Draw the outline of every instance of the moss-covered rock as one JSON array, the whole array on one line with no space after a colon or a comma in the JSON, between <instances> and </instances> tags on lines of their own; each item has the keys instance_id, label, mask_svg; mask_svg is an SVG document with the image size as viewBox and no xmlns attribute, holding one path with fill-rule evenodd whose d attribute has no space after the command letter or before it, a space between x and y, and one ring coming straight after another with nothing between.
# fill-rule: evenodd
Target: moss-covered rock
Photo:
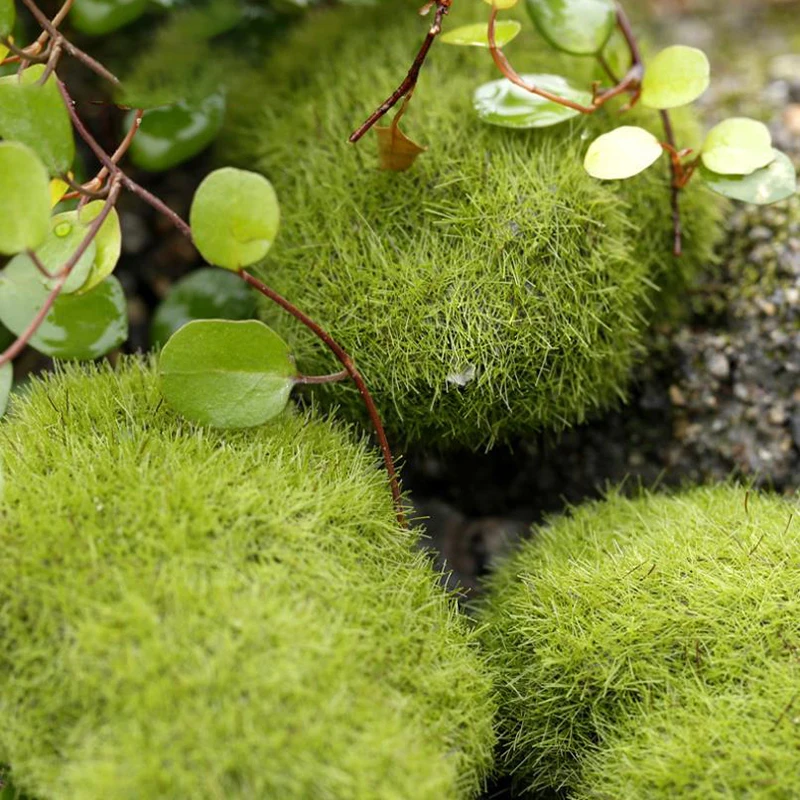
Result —
<instances>
[{"instance_id":1,"label":"moss-covered rock","mask_svg":"<svg viewBox=\"0 0 800 800\"><path fill-rule=\"evenodd\" d=\"M436 44L404 121L409 135L430 148L408 173L379 173L372 138L353 148L346 137L404 75L428 25L405 2L377 8L319 12L296 30L264 66L262 79L243 81L230 105L232 112L221 150L226 158L265 172L275 184L282 204L284 228L260 275L330 329L359 362L395 439L441 445L451 441L476 446L542 428L561 428L621 399L641 346L643 329L656 299L655 284L669 287L671 302L699 263L707 260L716 235L719 207L703 188L692 185L683 200L687 252L680 261L672 257L667 162L626 183L600 183L583 172L582 158L590 136L619 123L615 109L544 131L514 131L483 125L471 110L472 93L483 81L498 78L486 51ZM525 33L507 49L521 71L586 71L587 60L556 57L526 20ZM332 366L328 354L274 308L265 308L266 317L293 341L305 370L322 372ZM357 392L339 385L321 392L355 418L363 415ZM455 7L446 24L451 27L485 17L486 10ZM677 123L681 143L697 143L695 122L679 115ZM627 117L658 131L660 123L656 113L643 111Z\"/></svg>"},{"instance_id":2,"label":"moss-covered rock","mask_svg":"<svg viewBox=\"0 0 800 800\"><path fill-rule=\"evenodd\" d=\"M724 486L698 489L676 496L649 495L633 500L614 494L603 502L586 505L544 527L494 575L482 613L485 645L497 673L505 766L527 787L567 787L577 798L641 798L664 800L680 797L794 797L800 795L800 774L786 766L800 753L800 729L784 717L787 706L800 689L800 574L796 568L800 528L790 524L794 504L781 497L761 494L747 498L743 488ZM752 763L741 772L745 753ZM749 784L751 791L735 791Z\"/></svg>"},{"instance_id":3,"label":"moss-covered rock","mask_svg":"<svg viewBox=\"0 0 800 800\"><path fill-rule=\"evenodd\" d=\"M474 796L490 763L493 739L491 687L469 631L424 556L414 548L414 535L397 528L383 477L372 452L314 413L288 413L267 426L247 432L214 432L183 422L161 404L152 371L136 361L118 371L72 369L33 384L1 428L5 487L0 512L0 761L11 764L15 783L44 800L118 798L464 798Z\"/></svg>"}]
</instances>

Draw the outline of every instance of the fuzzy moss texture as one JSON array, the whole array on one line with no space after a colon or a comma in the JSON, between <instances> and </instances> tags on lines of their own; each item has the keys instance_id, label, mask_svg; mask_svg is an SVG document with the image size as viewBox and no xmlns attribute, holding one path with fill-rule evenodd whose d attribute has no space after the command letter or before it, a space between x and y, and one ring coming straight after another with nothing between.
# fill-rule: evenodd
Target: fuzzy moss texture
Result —
<instances>
[{"instance_id":1,"label":"fuzzy moss texture","mask_svg":"<svg viewBox=\"0 0 800 800\"><path fill-rule=\"evenodd\" d=\"M493 741L491 684L475 651L475 640L411 535L396 528L386 484L371 452L315 413L289 413L271 424L246 432L213 432L182 421L162 405L152 371L130 360L121 371L71 369L33 384L26 399L14 403L10 419L1 426L5 484L0 513L0 763L11 763L15 784L43 800L171 798L354 798L467 798L475 795L490 764Z\"/></svg>"},{"instance_id":2,"label":"fuzzy moss texture","mask_svg":"<svg viewBox=\"0 0 800 800\"><path fill-rule=\"evenodd\" d=\"M633 501L614 494L603 502L588 504L536 531L534 537L494 575L482 613L484 644L497 672L505 767L526 787L565 787L573 800L739 798L795 798L800 796L800 730L793 705L800 693L800 574L797 569L800 527L790 522L795 503L766 493L752 496L745 512L745 489L725 486L698 489L673 497L647 494Z\"/></svg>"},{"instance_id":3,"label":"fuzzy moss texture","mask_svg":"<svg viewBox=\"0 0 800 800\"><path fill-rule=\"evenodd\" d=\"M296 29L263 67L263 75L234 87L221 155L245 167L262 171L274 182L282 205L282 231L259 275L329 328L354 356L374 392L395 441L477 446L544 428L562 428L623 398L660 285L669 289L658 304L669 305L700 263L708 262L717 233L719 206L702 187L691 186L683 201L687 254L680 260L673 259L666 162L630 182L600 183L583 172L582 159L591 137L620 123L615 109L544 131L513 131L484 125L471 110L472 93L479 84L499 77L486 50L435 45L403 124L408 134L430 148L407 174L378 172L373 133L356 148L346 142L349 132L390 92L405 73L430 23L415 14L416 6L396 1L379 7L317 12ZM583 85L589 85L587 60L555 56L525 18L525 31L507 50L520 71L582 72ZM331 357L281 313L265 306L264 317L290 339L306 372L330 371ZM349 385L320 390L351 418L363 417L360 399ZM447 27L487 18L486 4L476 1L454 5ZM696 145L699 133L693 119L678 114L679 141ZM644 111L626 119L660 132L658 115Z\"/></svg>"}]
</instances>

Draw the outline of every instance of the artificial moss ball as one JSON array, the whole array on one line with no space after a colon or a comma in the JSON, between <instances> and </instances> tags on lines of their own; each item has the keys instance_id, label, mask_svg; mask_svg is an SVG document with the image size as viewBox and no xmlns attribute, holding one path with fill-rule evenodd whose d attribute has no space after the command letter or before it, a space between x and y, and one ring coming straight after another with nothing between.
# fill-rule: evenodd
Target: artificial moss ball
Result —
<instances>
[{"instance_id":1,"label":"artificial moss ball","mask_svg":"<svg viewBox=\"0 0 800 800\"><path fill-rule=\"evenodd\" d=\"M675 798L800 797L800 728L789 704L800 691L800 569L800 527L791 523L795 503L764 493L747 497L742 487L699 488L677 496L646 494L634 500L613 494L605 501L586 505L544 527L493 576L482 611L485 647L497 673L504 766L526 787L567 789L572 798L671 800Z\"/></svg>"},{"instance_id":2,"label":"artificial moss ball","mask_svg":"<svg viewBox=\"0 0 800 800\"><path fill-rule=\"evenodd\" d=\"M700 186L690 186L683 201L685 255L673 258L667 160L629 182L599 182L586 174L581 163L592 136L619 124L618 108L542 130L511 130L485 125L472 110L472 94L480 84L499 77L486 50L435 44L402 123L408 135L429 148L407 173L378 171L374 131L356 147L346 139L406 73L430 23L420 19L415 5L396 2L378 7L311 13L262 68L260 78L241 81L230 104L231 114L221 149L223 158L263 172L274 182L282 207L282 230L259 275L330 330L354 357L376 397L394 441L432 445L461 444L475 447L541 429L567 426L623 398L654 304L663 306L656 285L669 286L671 302L698 265L708 259L717 234L718 206ZM521 72L582 71L582 85L590 86L593 60L557 57L525 19L525 31L507 50ZM264 306L264 317L293 343L305 372L326 372L336 368L327 351L276 308ZM352 387L335 386L319 392L351 418L363 418L362 402ZM486 7L455 4L446 24L448 28L486 18ZM683 114L676 122L680 142L697 143L697 125ZM643 110L625 118L661 133L658 114Z\"/></svg>"},{"instance_id":3,"label":"artificial moss ball","mask_svg":"<svg viewBox=\"0 0 800 800\"><path fill-rule=\"evenodd\" d=\"M131 360L119 371L70 369L33 384L0 428L5 486L0 511L0 763L11 764L13 783L42 800L81 800L159 798L370 798L467 798L476 795L489 765L493 742L491 684L477 655L473 636L410 534L397 528L385 482L372 452L315 413L289 413L261 428L245 432L216 432L184 422L162 405L151 368Z\"/></svg>"}]
</instances>

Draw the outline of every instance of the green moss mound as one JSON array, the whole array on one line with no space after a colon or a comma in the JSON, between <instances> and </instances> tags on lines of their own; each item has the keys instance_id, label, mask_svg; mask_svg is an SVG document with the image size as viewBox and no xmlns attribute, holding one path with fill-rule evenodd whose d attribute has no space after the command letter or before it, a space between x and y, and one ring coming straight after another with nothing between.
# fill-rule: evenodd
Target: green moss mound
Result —
<instances>
[{"instance_id":1,"label":"green moss mound","mask_svg":"<svg viewBox=\"0 0 800 800\"><path fill-rule=\"evenodd\" d=\"M724 486L698 489L674 497L645 494L634 501L614 494L605 501L586 505L544 527L492 579L482 613L485 645L497 674L505 767L527 787L568 787L577 798L796 797L800 791L800 773L782 774L779 768L800 751L800 729L782 719L784 709L800 688L800 575L796 568L800 527L789 523L795 504L777 496L753 495L746 511L744 488ZM729 793L749 776L754 780L752 793ZM775 724L775 730L750 751L748 744ZM738 771L746 753L753 761L746 772ZM755 787L770 784L773 794L757 794Z\"/></svg>"},{"instance_id":2,"label":"green moss mound","mask_svg":"<svg viewBox=\"0 0 800 800\"><path fill-rule=\"evenodd\" d=\"M290 413L262 428L239 433L206 431L179 419L162 405L152 371L139 362L127 362L120 371L70 369L34 384L0 428L6 487L0 509L0 762L12 765L14 783L43 800L118 798L466 798L476 794L490 762L493 741L491 688L470 632L410 534L396 528L386 485L372 452L314 413Z\"/></svg>"},{"instance_id":3,"label":"green moss mound","mask_svg":"<svg viewBox=\"0 0 800 800\"><path fill-rule=\"evenodd\" d=\"M396 3L387 7L316 13L265 63L261 80L241 81L221 150L225 158L266 173L276 186L282 205L282 232L260 275L330 329L358 361L396 441L478 446L543 428L561 428L621 399L641 347L645 323L657 298L656 284L670 287L671 302L699 264L709 259L720 210L704 189L693 185L685 196L686 255L673 259L666 163L626 183L601 183L586 175L581 162L590 137L619 123L615 109L544 131L511 131L482 124L471 111L472 93L481 82L498 78L487 51L436 44L403 124L413 139L431 147L406 174L378 172L373 134L355 148L346 141L348 134L391 91L408 68L427 28L410 4ZM586 70L586 60L559 58L538 38L529 21L508 52L522 71ZM331 357L274 307L263 313L296 347L305 371L330 371ZM360 400L350 386L320 392L352 417L363 418ZM453 8L448 28L486 17L486 8ZM696 125L684 116L676 120L681 142L697 142ZM659 131L659 117L645 111L626 118Z\"/></svg>"}]
</instances>

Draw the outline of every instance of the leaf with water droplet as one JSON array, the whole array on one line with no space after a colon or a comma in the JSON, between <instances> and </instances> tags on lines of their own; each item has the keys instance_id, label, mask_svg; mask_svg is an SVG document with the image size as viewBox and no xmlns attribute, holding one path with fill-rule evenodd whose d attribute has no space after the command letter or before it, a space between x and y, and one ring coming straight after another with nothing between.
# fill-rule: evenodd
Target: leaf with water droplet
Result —
<instances>
[{"instance_id":1,"label":"leaf with water droplet","mask_svg":"<svg viewBox=\"0 0 800 800\"><path fill-rule=\"evenodd\" d=\"M527 0L527 9L533 21L546 40L557 49L576 55L593 55L601 51L609 38L616 22L616 9L613 0Z\"/></svg>"},{"instance_id":2,"label":"leaf with water droplet","mask_svg":"<svg viewBox=\"0 0 800 800\"><path fill-rule=\"evenodd\" d=\"M164 348L159 359L159 371L162 393L171 407L192 421L220 428L243 428L257 426L280 414L285 408L297 377L297 371L288 346L275 332L259 321L196 320L187 324L175 333Z\"/></svg>"}]
</instances>

